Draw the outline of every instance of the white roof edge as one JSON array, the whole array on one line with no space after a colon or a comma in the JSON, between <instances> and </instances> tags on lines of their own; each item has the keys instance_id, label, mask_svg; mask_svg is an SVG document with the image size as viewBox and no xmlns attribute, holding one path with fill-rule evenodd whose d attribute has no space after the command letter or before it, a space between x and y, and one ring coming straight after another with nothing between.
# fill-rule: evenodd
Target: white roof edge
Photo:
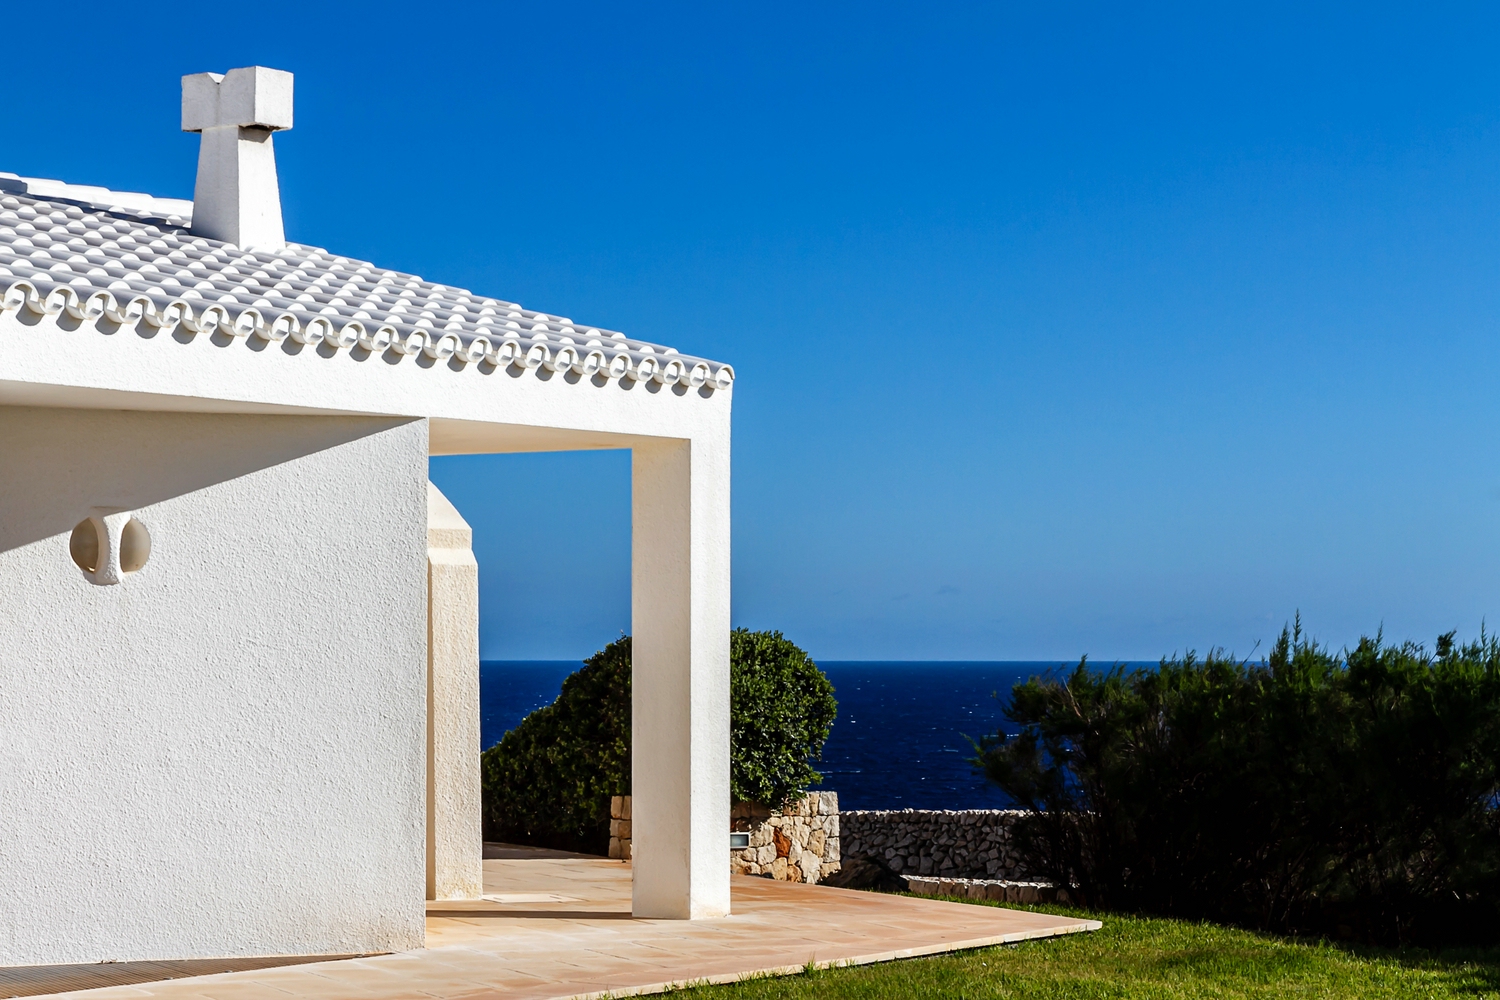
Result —
<instances>
[{"instance_id":1,"label":"white roof edge","mask_svg":"<svg viewBox=\"0 0 1500 1000\"><path fill-rule=\"evenodd\" d=\"M709 392L731 388L736 372L728 365L570 320L305 245L290 243L278 250L246 248L190 233L192 202L0 173L0 316L18 310L116 325L138 325L220 335L235 341L316 345L320 356L384 357L388 365L417 354L456 371L471 367L587 380L600 386L616 380L641 381Z\"/></svg>"},{"instance_id":2,"label":"white roof edge","mask_svg":"<svg viewBox=\"0 0 1500 1000\"><path fill-rule=\"evenodd\" d=\"M193 201L185 199L163 198L144 193L114 191L103 187L72 184L57 180L27 177L0 171L0 193L16 194L52 200L66 200L102 210L122 209L136 213L147 213L163 219L176 216L189 225L193 212Z\"/></svg>"}]
</instances>

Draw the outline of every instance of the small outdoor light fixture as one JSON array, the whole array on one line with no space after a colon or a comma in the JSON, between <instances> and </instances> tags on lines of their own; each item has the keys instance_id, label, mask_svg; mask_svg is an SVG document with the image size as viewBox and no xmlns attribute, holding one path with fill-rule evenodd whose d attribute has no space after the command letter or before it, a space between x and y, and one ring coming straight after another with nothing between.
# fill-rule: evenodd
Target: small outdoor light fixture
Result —
<instances>
[{"instance_id":1,"label":"small outdoor light fixture","mask_svg":"<svg viewBox=\"0 0 1500 1000\"><path fill-rule=\"evenodd\" d=\"M116 508L91 508L89 516L75 526L69 540L69 551L73 560L92 582L103 585L118 584L126 574L139 572L150 559L151 539L147 527L129 512Z\"/></svg>"},{"instance_id":2,"label":"small outdoor light fixture","mask_svg":"<svg viewBox=\"0 0 1500 1000\"><path fill-rule=\"evenodd\" d=\"M730 846L732 850L737 849L744 849L749 847L750 836L749 832L730 832Z\"/></svg>"}]
</instances>

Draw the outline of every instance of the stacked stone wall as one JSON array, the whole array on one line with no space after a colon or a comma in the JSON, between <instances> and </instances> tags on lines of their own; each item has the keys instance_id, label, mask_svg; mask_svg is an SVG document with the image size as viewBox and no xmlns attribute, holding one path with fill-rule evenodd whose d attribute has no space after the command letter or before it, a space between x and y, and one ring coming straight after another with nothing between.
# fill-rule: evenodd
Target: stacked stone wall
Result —
<instances>
[{"instance_id":1,"label":"stacked stone wall","mask_svg":"<svg viewBox=\"0 0 1500 1000\"><path fill-rule=\"evenodd\" d=\"M841 866L840 815L836 792L812 792L780 811L770 810L756 803L738 803L731 810L731 831L749 833L749 847L731 850L731 871L737 874L759 875L778 880L813 883L839 870Z\"/></svg>"},{"instance_id":2,"label":"stacked stone wall","mask_svg":"<svg viewBox=\"0 0 1500 1000\"><path fill-rule=\"evenodd\" d=\"M958 811L915 810L879 811L855 810L840 813L843 861L870 860L901 876L932 876L941 878L1028 881L1031 877L1013 844L1012 833L1015 822L1026 813L1014 810L980 810Z\"/></svg>"},{"instance_id":3,"label":"stacked stone wall","mask_svg":"<svg viewBox=\"0 0 1500 1000\"><path fill-rule=\"evenodd\" d=\"M611 796L610 842L607 855L612 859L631 860L631 850L632 831L631 822L631 796Z\"/></svg>"},{"instance_id":4,"label":"stacked stone wall","mask_svg":"<svg viewBox=\"0 0 1500 1000\"><path fill-rule=\"evenodd\" d=\"M756 803L737 803L731 811L729 832L746 834L749 846L729 849L731 873L754 875L780 880L813 883L841 869L840 820L837 792L812 792L782 810L771 810ZM625 860L631 859L631 796L614 796L611 801L609 857Z\"/></svg>"}]
</instances>

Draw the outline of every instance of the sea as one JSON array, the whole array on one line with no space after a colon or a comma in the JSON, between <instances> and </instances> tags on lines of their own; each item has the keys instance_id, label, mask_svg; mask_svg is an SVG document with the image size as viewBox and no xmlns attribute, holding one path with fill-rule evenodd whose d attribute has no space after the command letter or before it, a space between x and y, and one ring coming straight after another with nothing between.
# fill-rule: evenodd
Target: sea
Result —
<instances>
[{"instance_id":1,"label":"sea","mask_svg":"<svg viewBox=\"0 0 1500 1000\"><path fill-rule=\"evenodd\" d=\"M817 768L825 778L818 789L838 791L841 809L959 809L1004 808L1013 803L968 761L974 754L972 743L1007 726L1003 713L1012 685L1031 676L1070 671L1077 661L976 661L932 662L830 661L818 663L834 686L839 712ZM483 746L490 747L533 710L555 701L564 678L582 665L571 661L486 661L481 664L481 725Z\"/></svg>"}]
</instances>

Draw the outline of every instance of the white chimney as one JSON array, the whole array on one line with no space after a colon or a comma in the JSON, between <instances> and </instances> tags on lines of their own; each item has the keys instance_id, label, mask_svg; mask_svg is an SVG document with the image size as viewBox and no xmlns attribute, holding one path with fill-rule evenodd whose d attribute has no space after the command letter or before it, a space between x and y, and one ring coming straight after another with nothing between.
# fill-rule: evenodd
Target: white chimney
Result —
<instances>
[{"instance_id":1,"label":"white chimney","mask_svg":"<svg viewBox=\"0 0 1500 1000\"><path fill-rule=\"evenodd\" d=\"M272 133L293 127L293 73L256 66L231 70L226 74L203 73L182 77L182 131L202 133L191 232L247 248L278 249L285 243Z\"/></svg>"}]
</instances>

